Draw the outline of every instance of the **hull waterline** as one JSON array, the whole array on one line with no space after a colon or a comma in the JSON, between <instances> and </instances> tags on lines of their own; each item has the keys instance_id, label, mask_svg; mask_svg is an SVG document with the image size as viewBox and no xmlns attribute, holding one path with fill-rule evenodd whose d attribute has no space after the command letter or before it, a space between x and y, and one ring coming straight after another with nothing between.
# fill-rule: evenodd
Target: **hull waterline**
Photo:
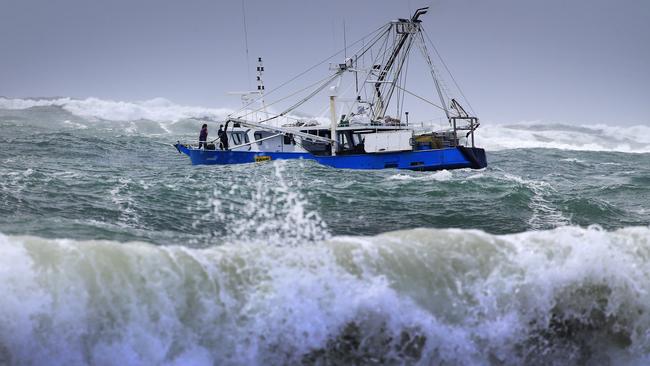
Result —
<instances>
[{"instance_id":1,"label":"hull waterline","mask_svg":"<svg viewBox=\"0 0 650 366\"><path fill-rule=\"evenodd\" d=\"M191 148L179 143L174 145L180 153L188 155L193 165L217 165L242 164L278 160L289 160L294 159L315 160L321 164L335 168L348 169L385 169L389 168L413 170L435 170L468 168L479 169L487 167L487 161L484 149L480 148L460 147L453 147L438 149L350 155L320 156L305 152L274 152L207 150Z\"/></svg>"}]
</instances>

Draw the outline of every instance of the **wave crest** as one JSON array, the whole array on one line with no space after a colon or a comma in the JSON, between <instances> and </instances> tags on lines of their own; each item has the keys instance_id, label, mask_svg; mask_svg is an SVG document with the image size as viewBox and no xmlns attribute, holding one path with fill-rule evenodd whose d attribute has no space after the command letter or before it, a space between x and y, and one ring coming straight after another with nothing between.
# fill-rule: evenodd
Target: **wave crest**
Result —
<instances>
[{"instance_id":1,"label":"wave crest","mask_svg":"<svg viewBox=\"0 0 650 366\"><path fill-rule=\"evenodd\" d=\"M628 126L602 125L574 125L563 123L522 122L514 124L483 124L476 134L477 145L492 151L525 148L543 148L586 151L607 151L633 153L650 153L650 127L644 125ZM127 131L149 131L153 129L157 132L173 133L174 131L183 133L196 132L197 123L170 129L170 123L193 118L207 118L221 120L234 111L226 108L210 108L178 105L164 98L155 98L150 100L131 102L104 100L96 98L77 99L71 98L31 99L0 98L0 109L23 110L35 107L59 107L76 116L86 119L97 119L132 123L124 127ZM162 123L159 128L146 125L139 126L132 121L146 120ZM321 123L328 124L322 119Z\"/></svg>"},{"instance_id":2,"label":"wave crest","mask_svg":"<svg viewBox=\"0 0 650 366\"><path fill-rule=\"evenodd\" d=\"M95 98L78 99L68 98L46 99L18 99L0 98L0 109L21 110L36 107L45 107L49 106L60 107L77 116L87 118L97 118L105 120L116 121L150 120L161 122L171 122L191 118L209 118L222 119L233 111L227 109L219 108L209 108L177 105L163 98L155 98L150 100L135 102L114 101Z\"/></svg>"},{"instance_id":3,"label":"wave crest","mask_svg":"<svg viewBox=\"0 0 650 366\"><path fill-rule=\"evenodd\" d=\"M592 125L588 126L537 122L524 122L516 124L498 124L482 126L476 134L477 145L492 151L525 148L543 148L584 151L604 151L634 153L650 153L650 127L644 125L626 126L604 125Z\"/></svg>"},{"instance_id":4,"label":"wave crest","mask_svg":"<svg viewBox=\"0 0 650 366\"><path fill-rule=\"evenodd\" d=\"M229 245L197 250L179 246L162 247L141 243L63 240L0 236L0 289L5 296L0 303L0 359L15 363L74 364L78 363L129 364L140 363L173 364L193 362L210 364L365 363L473 364L599 364L644 364L650 351L650 227L637 227L608 232L598 228L563 227L556 230L497 236L478 231L420 229L388 233L372 237L336 237L318 246L281 247L264 245Z\"/></svg>"}]
</instances>

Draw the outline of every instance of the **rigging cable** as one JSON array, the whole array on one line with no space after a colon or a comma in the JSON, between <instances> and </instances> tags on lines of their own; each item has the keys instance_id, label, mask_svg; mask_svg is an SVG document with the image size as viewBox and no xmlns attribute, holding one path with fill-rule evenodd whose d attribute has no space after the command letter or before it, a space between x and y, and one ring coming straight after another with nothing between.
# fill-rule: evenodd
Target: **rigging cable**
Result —
<instances>
[{"instance_id":1,"label":"rigging cable","mask_svg":"<svg viewBox=\"0 0 650 366\"><path fill-rule=\"evenodd\" d=\"M456 81L453 75L449 69L435 46L432 41L427 32L423 29L422 30L422 31L431 45L447 72L450 76L455 85L459 91L464 100L472 111L472 112L476 117L476 113L457 82Z\"/></svg>"},{"instance_id":2,"label":"rigging cable","mask_svg":"<svg viewBox=\"0 0 650 366\"><path fill-rule=\"evenodd\" d=\"M328 74L326 77L315 82L284 97L280 99L276 100L269 104L266 104L266 107L274 105L278 103L294 96L300 93L324 82L333 76ZM242 110L241 111L246 113L240 115L236 115L235 118L243 118L254 113L262 111L264 107L248 111ZM232 116L234 112L229 115Z\"/></svg>"},{"instance_id":3,"label":"rigging cable","mask_svg":"<svg viewBox=\"0 0 650 366\"><path fill-rule=\"evenodd\" d=\"M322 83L326 81L330 83L329 79L331 79L333 75L328 75L328 76L315 82L295 92L275 101L271 103L266 105L268 107L290 98L302 92ZM251 110L244 114L234 117L242 119L246 116L256 113L264 109L264 107L255 110ZM298 119L288 116L285 117L288 118L298 120ZM318 89L322 91L322 87Z\"/></svg>"},{"instance_id":4,"label":"rigging cable","mask_svg":"<svg viewBox=\"0 0 650 366\"><path fill-rule=\"evenodd\" d=\"M317 94L330 84L333 80L341 74L338 72L332 76L328 76L327 80L320 86L307 96L302 99L279 114L269 118L262 120L257 123L262 123L284 116L288 113L300 106ZM313 86L313 84L305 88L304 88L297 92L273 103L274 104L278 102L305 90Z\"/></svg>"},{"instance_id":5,"label":"rigging cable","mask_svg":"<svg viewBox=\"0 0 650 366\"><path fill-rule=\"evenodd\" d=\"M250 66L250 60L248 44L247 29L246 19L245 4L245 0L242 0L242 4L243 24L244 28L245 44L245 48L247 67L247 76L249 91L252 87L251 85Z\"/></svg>"},{"instance_id":6,"label":"rigging cable","mask_svg":"<svg viewBox=\"0 0 650 366\"><path fill-rule=\"evenodd\" d=\"M396 87L407 93L431 105L444 111L446 111L445 108L442 107L430 101L425 98L407 90L399 86Z\"/></svg>"},{"instance_id":7,"label":"rigging cable","mask_svg":"<svg viewBox=\"0 0 650 366\"><path fill-rule=\"evenodd\" d=\"M402 78L401 76L402 82L402 87L398 87L398 102L402 108L398 108L398 114L401 121L401 113L404 112L404 105L405 95L404 89L406 85L408 72L410 61L410 52L406 55L406 59L405 61L406 65ZM401 98L401 102L399 102L399 89L403 90L402 91Z\"/></svg>"},{"instance_id":8,"label":"rigging cable","mask_svg":"<svg viewBox=\"0 0 650 366\"><path fill-rule=\"evenodd\" d=\"M440 101L442 105L446 115L449 120L450 117L449 111L446 105L444 98L443 93L440 88L440 84L436 74L435 68L427 50L425 41L421 31L419 33L420 37L418 38L419 41L418 45L423 57L429 66L432 77L440 98Z\"/></svg>"},{"instance_id":9,"label":"rigging cable","mask_svg":"<svg viewBox=\"0 0 650 366\"><path fill-rule=\"evenodd\" d=\"M385 98L387 103L392 99L392 96L396 86L399 86L400 79L402 76L402 68L404 64L412 46L413 42L413 37L409 37L408 42L403 50L401 56L396 59L397 62L391 73L392 75L393 83L389 84L388 90L388 94ZM384 109L383 114L387 113L388 107L387 105ZM398 105L399 103L399 95L398 97Z\"/></svg>"},{"instance_id":10,"label":"rigging cable","mask_svg":"<svg viewBox=\"0 0 650 366\"><path fill-rule=\"evenodd\" d=\"M273 93L302 76L319 66L336 56L345 51L342 49L310 67L287 81L283 83L271 90L265 93L265 97ZM359 43L363 40L371 36L374 38L380 39L382 34L388 30L386 28L391 24L385 24L369 33L365 36L351 44L351 47ZM258 97L253 100L248 104L244 106L238 110L228 115L229 117L245 109L251 105L259 101L262 97ZM379 36L375 34L379 32Z\"/></svg>"},{"instance_id":11,"label":"rigging cable","mask_svg":"<svg viewBox=\"0 0 650 366\"><path fill-rule=\"evenodd\" d=\"M369 78L374 75L374 65L378 65L377 61L381 58L382 62L379 65L383 64L386 56L388 41L390 35L390 31L392 28L392 24L389 23L387 29L383 32L372 42L362 48L363 52L359 55L365 58L365 54L370 50L370 56L372 63L362 82L362 88L364 92L365 100L367 103L368 99L368 94L367 89L369 89L364 86L369 82ZM378 42L383 39L383 43L379 47L378 52L376 57L373 56L373 52L372 47ZM375 103L374 99L372 102L369 102L371 111ZM347 114L349 115L352 110L353 106L351 104ZM376 93L372 95L376 98ZM324 111L327 111L328 106ZM386 49L386 51L382 50Z\"/></svg>"},{"instance_id":12,"label":"rigging cable","mask_svg":"<svg viewBox=\"0 0 650 366\"><path fill-rule=\"evenodd\" d=\"M383 71L380 66L383 65L386 60L388 48L388 42L391 34L387 33L383 43L379 48L376 58L373 60L373 64L371 67L371 71L368 75L364 83L368 82L368 78L373 75L375 65L380 65L378 78L380 78ZM382 89L380 86L379 90L375 87L373 95L372 108L372 118L376 117L374 109L377 104L381 105L382 101ZM392 30L393 24L389 23L388 31ZM377 64L377 62L381 57L381 62Z\"/></svg>"}]
</instances>

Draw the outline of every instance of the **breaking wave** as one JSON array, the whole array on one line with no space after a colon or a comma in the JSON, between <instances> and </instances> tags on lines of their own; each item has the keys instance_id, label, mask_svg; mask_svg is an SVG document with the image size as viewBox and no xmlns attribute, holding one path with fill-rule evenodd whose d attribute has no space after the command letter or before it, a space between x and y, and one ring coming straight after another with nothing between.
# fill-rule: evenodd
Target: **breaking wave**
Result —
<instances>
[{"instance_id":1,"label":"breaking wave","mask_svg":"<svg viewBox=\"0 0 650 366\"><path fill-rule=\"evenodd\" d=\"M597 228L562 227L557 229L499 236L480 231L419 229L393 232L371 237L336 237L307 245L225 244L203 249L131 242L56 240L24 236L0 236L0 364L171 364L452 364L648 364L650 354L650 227L633 227L610 232Z\"/></svg>"},{"instance_id":2,"label":"breaking wave","mask_svg":"<svg viewBox=\"0 0 650 366\"><path fill-rule=\"evenodd\" d=\"M105 120L116 121L149 120L161 122L171 122L191 118L217 118L222 119L232 111L227 109L186 106L175 104L163 98L157 98L145 101L135 102L114 101L95 98L79 99L67 98L45 99L12 99L0 97L0 109L21 110L36 107L60 107L74 115L87 118L97 118Z\"/></svg>"},{"instance_id":3,"label":"breaking wave","mask_svg":"<svg viewBox=\"0 0 650 366\"><path fill-rule=\"evenodd\" d=\"M556 123L532 122L523 122L515 124L483 124L476 134L477 144L489 151L525 148L544 148L568 150L625 152L630 153L650 153L650 126L641 125L627 126L591 125L587 126ZM209 108L179 105L163 98L157 98L145 101L131 102L103 100L96 98L79 99L67 98L39 99L17 99L0 97L0 109L15 110L24 110L35 107L58 107L80 118L91 121L95 119L120 122L119 127L129 132L162 134L195 133L197 128L195 120L186 126L174 126L173 123L187 119L206 118L221 120L234 111L224 108ZM75 128L88 128L82 121L65 121L66 127ZM153 121L154 125L146 123L143 121Z\"/></svg>"},{"instance_id":4,"label":"breaking wave","mask_svg":"<svg viewBox=\"0 0 650 366\"><path fill-rule=\"evenodd\" d=\"M589 126L536 122L524 122L516 124L506 124L482 125L475 136L478 145L490 151L524 148L545 148L567 150L592 151L606 151L632 153L650 153L650 126L641 125L629 126L593 125Z\"/></svg>"}]
</instances>

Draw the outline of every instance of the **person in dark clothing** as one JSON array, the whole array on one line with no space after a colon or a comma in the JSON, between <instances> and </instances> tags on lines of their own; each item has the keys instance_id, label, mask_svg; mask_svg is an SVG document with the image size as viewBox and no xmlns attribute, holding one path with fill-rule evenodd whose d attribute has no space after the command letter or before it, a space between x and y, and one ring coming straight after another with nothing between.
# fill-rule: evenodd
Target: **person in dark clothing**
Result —
<instances>
[{"instance_id":1,"label":"person in dark clothing","mask_svg":"<svg viewBox=\"0 0 650 366\"><path fill-rule=\"evenodd\" d=\"M223 125L220 125L218 133L218 136L220 140L220 148L223 150L228 150L228 139L227 134L225 129L221 129L223 128Z\"/></svg>"},{"instance_id":2,"label":"person in dark clothing","mask_svg":"<svg viewBox=\"0 0 650 366\"><path fill-rule=\"evenodd\" d=\"M223 133L223 125L220 125L217 134L217 136L219 140L219 147L222 151L223 149L223 145L221 141L221 140Z\"/></svg>"},{"instance_id":3,"label":"person in dark clothing","mask_svg":"<svg viewBox=\"0 0 650 366\"><path fill-rule=\"evenodd\" d=\"M205 149L207 149L207 141L208 131L207 124L203 124L200 132L199 141L199 148L200 150L202 146Z\"/></svg>"}]
</instances>

